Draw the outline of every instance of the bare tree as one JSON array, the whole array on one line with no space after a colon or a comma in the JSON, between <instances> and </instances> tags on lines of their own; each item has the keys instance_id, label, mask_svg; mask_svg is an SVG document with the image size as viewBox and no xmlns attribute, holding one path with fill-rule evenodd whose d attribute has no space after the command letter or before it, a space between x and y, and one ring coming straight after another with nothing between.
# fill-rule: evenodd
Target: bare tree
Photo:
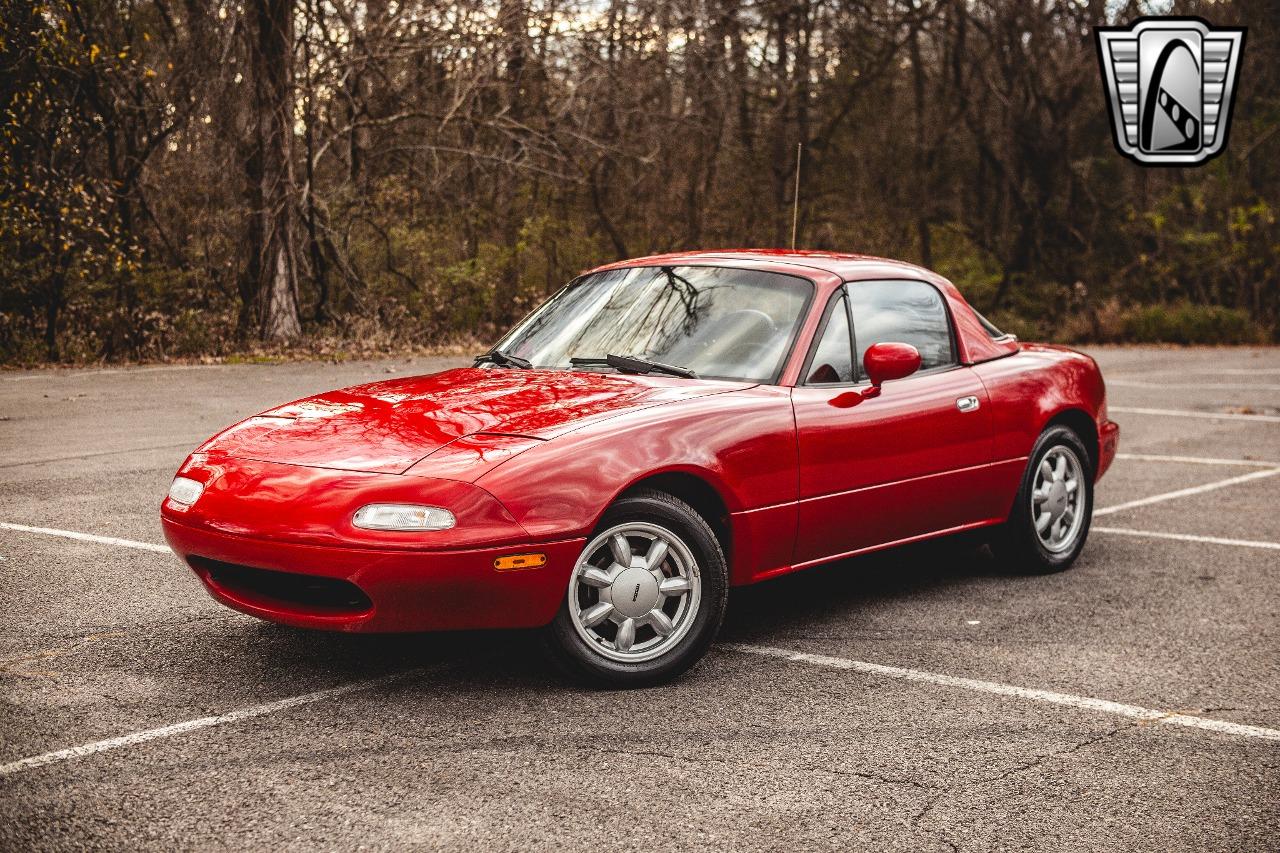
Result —
<instances>
[{"instance_id":1,"label":"bare tree","mask_svg":"<svg viewBox=\"0 0 1280 853\"><path fill-rule=\"evenodd\" d=\"M241 322L254 322L262 340L288 340L301 334L299 302L300 253L297 222L294 138L294 0L255 0L247 5L245 31L253 89L252 151L245 164L249 203L247 237L247 262L240 286L245 313Z\"/></svg>"},{"instance_id":2,"label":"bare tree","mask_svg":"<svg viewBox=\"0 0 1280 853\"><path fill-rule=\"evenodd\" d=\"M1066 0L401 0L53 0L38 7L0 0L0 111L0 357L162 357L218 351L235 335L278 343L318 333L416 344L469 334L486 338L581 269L606 259L681 248L789 243L797 142L805 147L798 206L800 246L865 251L935 264L1014 329L1083 310L1096 322L1103 301L1117 311L1190 302L1223 307L1244 336L1280 327L1280 228L1280 154L1273 0L1226 0L1212 5L1213 23L1251 26L1228 151L1205 169L1151 170L1128 163L1112 149L1091 27L1136 17L1140 4ZM1204 13L1199 0L1173 0L1172 13Z\"/></svg>"}]
</instances>

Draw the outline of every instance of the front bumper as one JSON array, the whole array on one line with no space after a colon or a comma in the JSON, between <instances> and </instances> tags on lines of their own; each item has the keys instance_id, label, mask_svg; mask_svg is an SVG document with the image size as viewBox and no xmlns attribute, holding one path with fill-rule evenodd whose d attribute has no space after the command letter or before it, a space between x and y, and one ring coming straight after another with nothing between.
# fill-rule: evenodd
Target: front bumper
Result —
<instances>
[{"instance_id":1,"label":"front bumper","mask_svg":"<svg viewBox=\"0 0 1280 853\"><path fill-rule=\"evenodd\" d=\"M428 551L394 550L298 544L229 534L188 526L166 517L161 519L168 545L190 566L214 598L228 606L258 618L299 627L356 632L381 632L538 627L552 621L565 595L572 568L585 543L585 538L538 544ZM500 572L493 565L498 557L526 553L546 554L546 564L536 568Z\"/></svg>"}]
</instances>

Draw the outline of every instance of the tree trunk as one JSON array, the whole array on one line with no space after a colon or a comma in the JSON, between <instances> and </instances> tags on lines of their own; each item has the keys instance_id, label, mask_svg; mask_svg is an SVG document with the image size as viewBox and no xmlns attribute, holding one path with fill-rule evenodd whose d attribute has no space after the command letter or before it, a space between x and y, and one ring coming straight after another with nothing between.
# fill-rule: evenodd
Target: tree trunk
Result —
<instances>
[{"instance_id":1,"label":"tree trunk","mask_svg":"<svg viewBox=\"0 0 1280 853\"><path fill-rule=\"evenodd\" d=\"M307 250L311 265L311 273L317 289L317 294L312 316L315 323L322 324L330 321L329 302L328 271L321 244L317 234L317 225L315 169L315 87L312 78L312 57L308 38L304 35L303 43L304 129L305 196L304 201L304 216ZM315 15L314 6L308 5L308 17L314 19Z\"/></svg>"},{"instance_id":2,"label":"tree trunk","mask_svg":"<svg viewBox=\"0 0 1280 853\"><path fill-rule=\"evenodd\" d=\"M298 288L300 255L295 201L296 185L293 158L293 81L294 15L293 0L254 0L248 12L249 49L254 86L255 156L245 165L254 204L250 214L250 248L257 257L248 263L242 295L253 300L250 315L256 322L258 336L265 341L283 341L297 337L301 331Z\"/></svg>"},{"instance_id":3,"label":"tree trunk","mask_svg":"<svg viewBox=\"0 0 1280 853\"><path fill-rule=\"evenodd\" d=\"M55 266L54 271L50 274L45 311L45 338L46 360L50 362L57 362L60 356L57 338L57 327L60 311L62 306L66 275L64 264L60 260Z\"/></svg>"},{"instance_id":4,"label":"tree trunk","mask_svg":"<svg viewBox=\"0 0 1280 853\"><path fill-rule=\"evenodd\" d=\"M500 225L501 239L505 254L495 290L491 314L494 323L501 328L515 319L520 286L519 239L522 220L517 182L519 178L518 164L522 156L517 143L506 144L505 161L500 170L496 204ZM499 11L499 24L504 42L504 71L502 81L502 110L519 133L526 115L525 92L529 12L525 0L502 0Z\"/></svg>"}]
</instances>

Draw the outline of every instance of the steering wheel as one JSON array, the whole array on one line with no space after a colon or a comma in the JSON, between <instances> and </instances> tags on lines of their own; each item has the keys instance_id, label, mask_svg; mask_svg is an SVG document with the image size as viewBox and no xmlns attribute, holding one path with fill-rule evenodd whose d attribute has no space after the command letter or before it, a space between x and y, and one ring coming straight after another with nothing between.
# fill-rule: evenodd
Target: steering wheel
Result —
<instances>
[{"instance_id":1,"label":"steering wheel","mask_svg":"<svg viewBox=\"0 0 1280 853\"><path fill-rule=\"evenodd\" d=\"M763 323L767 328L767 333L771 336L779 331L771 316L759 309L749 308L743 308L731 312L725 315L720 321L727 326L738 317L751 318L755 325Z\"/></svg>"},{"instance_id":2,"label":"steering wheel","mask_svg":"<svg viewBox=\"0 0 1280 853\"><path fill-rule=\"evenodd\" d=\"M745 341L736 344L726 352L724 360L739 364L754 364L768 354L770 349L770 342Z\"/></svg>"}]
</instances>

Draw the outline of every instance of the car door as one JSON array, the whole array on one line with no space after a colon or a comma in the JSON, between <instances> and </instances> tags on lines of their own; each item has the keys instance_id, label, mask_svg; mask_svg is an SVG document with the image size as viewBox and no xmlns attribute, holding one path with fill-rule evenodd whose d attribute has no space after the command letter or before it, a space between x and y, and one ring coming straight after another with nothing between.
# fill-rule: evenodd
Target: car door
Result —
<instances>
[{"instance_id":1,"label":"car door","mask_svg":"<svg viewBox=\"0 0 1280 853\"><path fill-rule=\"evenodd\" d=\"M874 547L975 524L997 512L989 483L992 442L990 408L983 384L971 369L959 364L950 317L942 294L926 281L857 281L845 285L832 299L792 398L797 428L800 500L795 565L799 566ZM881 395L865 399L860 392L869 386L861 359L870 345L883 342L910 343L921 352L922 364L917 374L884 384Z\"/></svg>"}]
</instances>

